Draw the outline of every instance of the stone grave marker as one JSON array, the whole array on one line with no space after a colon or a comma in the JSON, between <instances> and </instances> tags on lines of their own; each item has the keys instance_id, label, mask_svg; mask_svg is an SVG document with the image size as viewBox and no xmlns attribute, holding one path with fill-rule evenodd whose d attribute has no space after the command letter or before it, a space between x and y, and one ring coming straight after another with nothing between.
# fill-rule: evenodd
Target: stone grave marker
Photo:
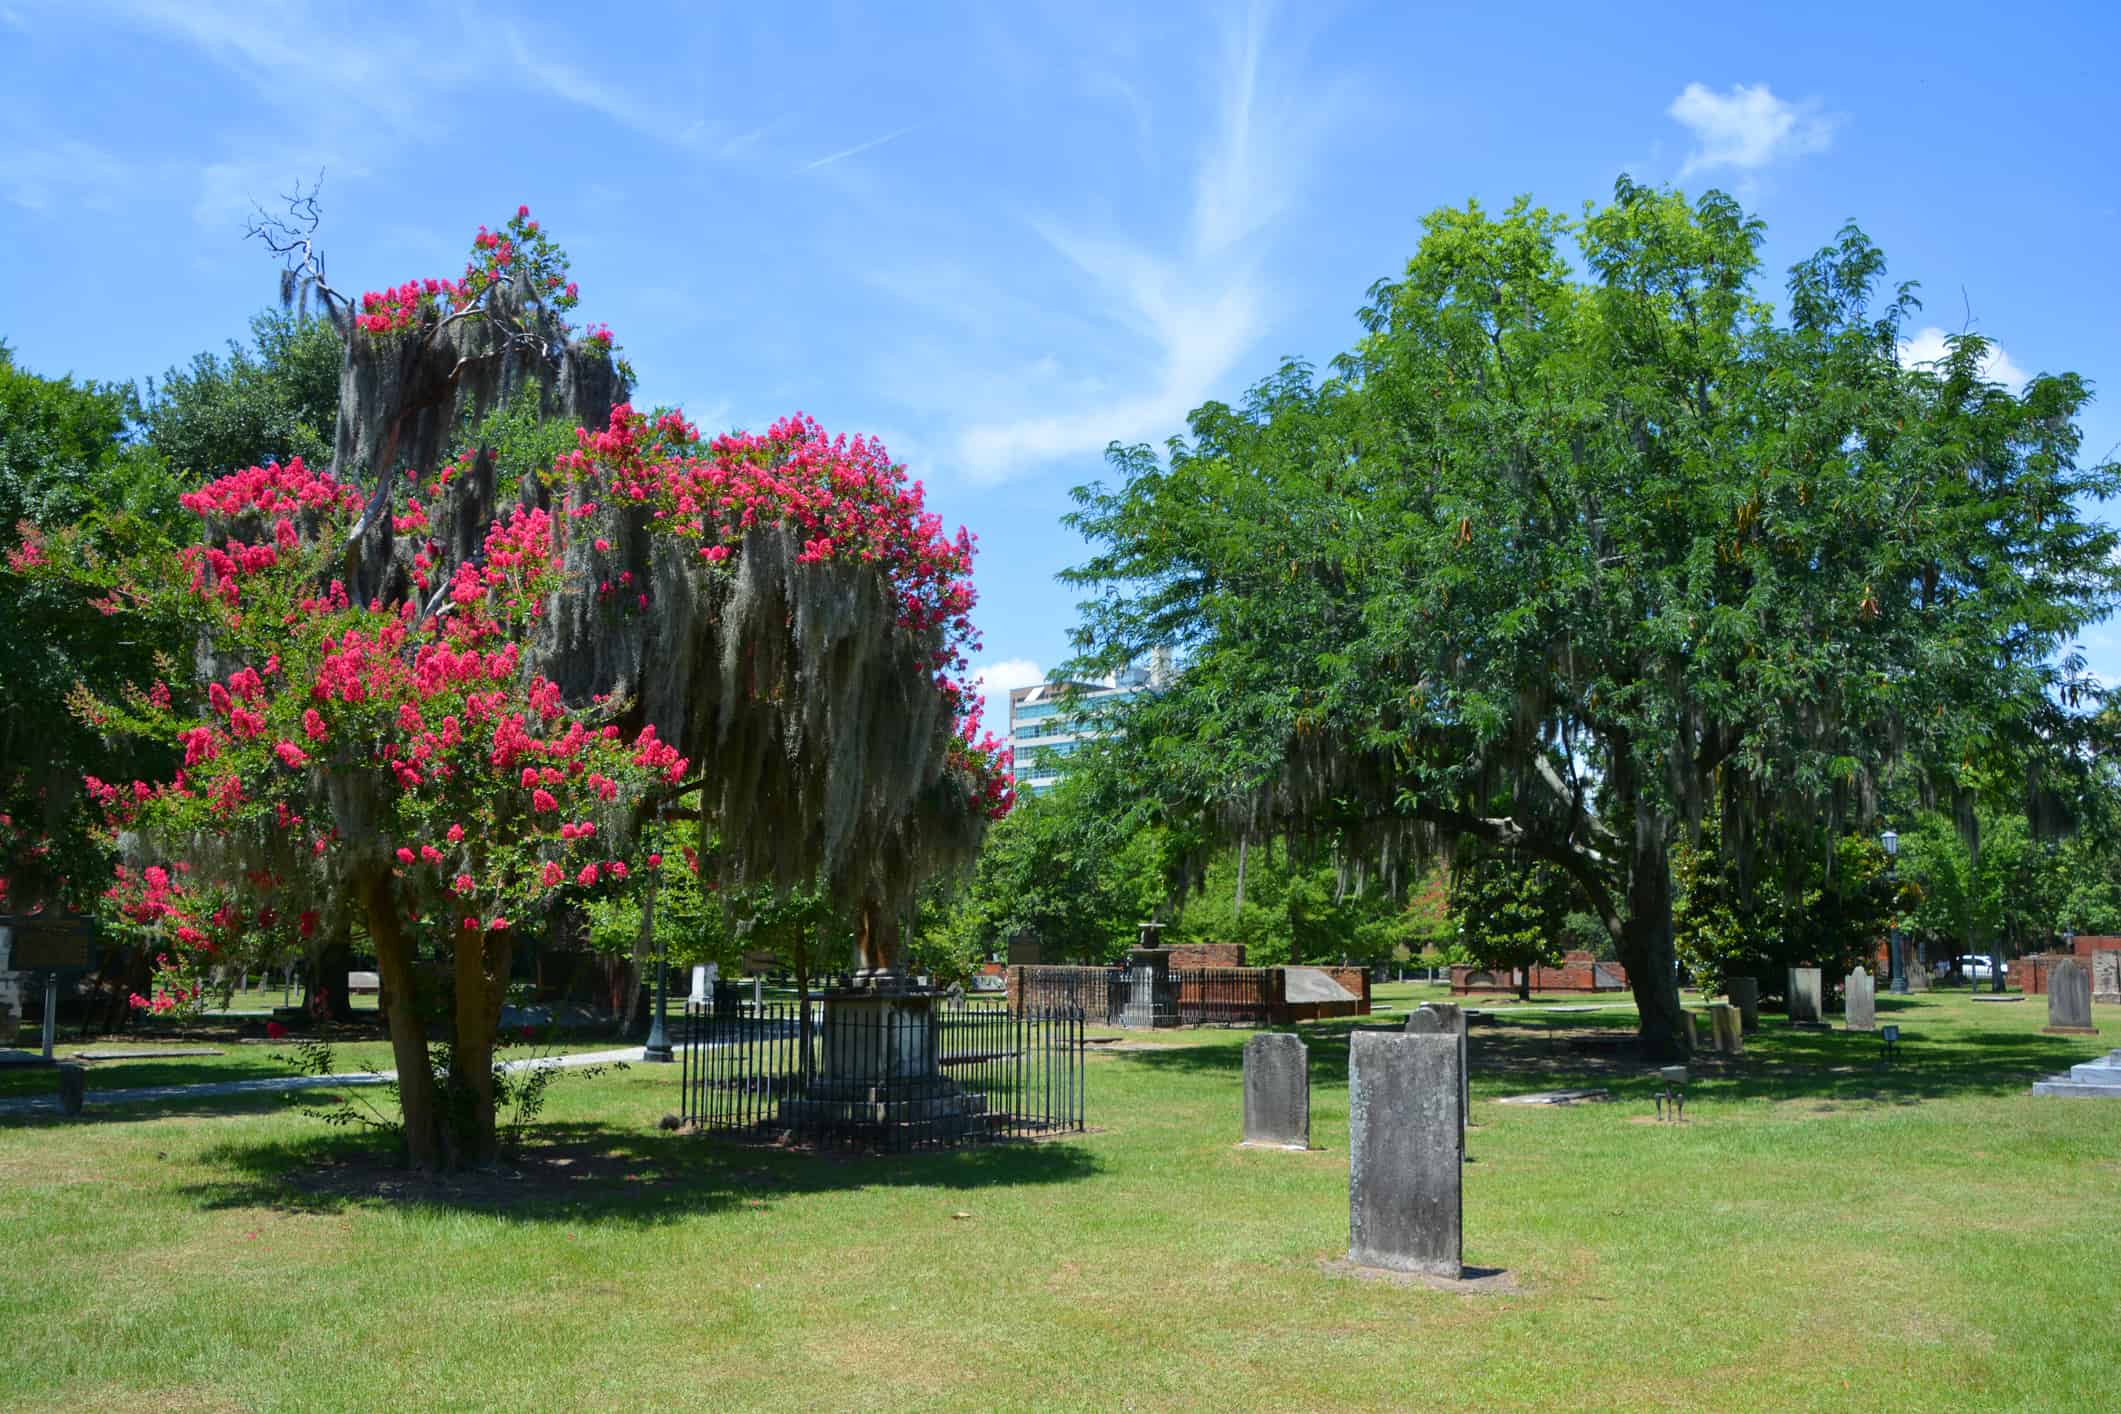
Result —
<instances>
[{"instance_id":1,"label":"stone grave marker","mask_svg":"<svg viewBox=\"0 0 2121 1414\"><path fill-rule=\"evenodd\" d=\"M1457 1036L1459 1045L1461 1145L1463 1150L1463 1129L1469 1122L1470 1101L1469 1088L1469 1049L1468 1038L1469 1018L1464 1007L1456 1003L1426 1002L1408 1016L1404 1031L1410 1034L1451 1034Z\"/></svg>"},{"instance_id":2,"label":"stone grave marker","mask_svg":"<svg viewBox=\"0 0 2121 1414\"><path fill-rule=\"evenodd\" d=\"M1822 970L1816 967L1796 967L1788 969L1787 998L1788 1017L1792 1025L1822 1025Z\"/></svg>"},{"instance_id":3,"label":"stone grave marker","mask_svg":"<svg viewBox=\"0 0 2121 1414\"><path fill-rule=\"evenodd\" d=\"M2089 978L2083 967L2073 960L2065 960L2055 964L2049 971L2047 979L2049 1014L2045 1034L2097 1035L2091 1019L2091 991Z\"/></svg>"},{"instance_id":4,"label":"stone grave marker","mask_svg":"<svg viewBox=\"0 0 2121 1414\"><path fill-rule=\"evenodd\" d=\"M1859 966L1848 974L1844 982L1845 1029L1851 1031L1871 1031L1876 1029L1875 979L1869 968Z\"/></svg>"},{"instance_id":5,"label":"stone grave marker","mask_svg":"<svg viewBox=\"0 0 2121 1414\"><path fill-rule=\"evenodd\" d=\"M1463 1275L1459 1044L1453 1034L1400 1034L1371 1030L1354 1032L1350 1040L1350 1263L1356 1266L1458 1279Z\"/></svg>"},{"instance_id":6,"label":"stone grave marker","mask_svg":"<svg viewBox=\"0 0 2121 1414\"><path fill-rule=\"evenodd\" d=\"M1717 1003L1710 1006L1711 1029L1716 1051L1734 1055L1743 1053L1742 1022L1738 1008L1728 1003Z\"/></svg>"},{"instance_id":7,"label":"stone grave marker","mask_svg":"<svg viewBox=\"0 0 2121 1414\"><path fill-rule=\"evenodd\" d=\"M1249 1038L1243 1050L1243 1144L1298 1149L1308 1148L1310 1122L1307 1047L1298 1036L1288 1033L1260 1033Z\"/></svg>"},{"instance_id":8,"label":"stone grave marker","mask_svg":"<svg viewBox=\"0 0 2121 1414\"><path fill-rule=\"evenodd\" d=\"M1757 979L1752 977L1731 977L1725 981L1725 993L1730 1003L1739 1010L1742 1033L1748 1036L1757 1032L1759 1024L1759 984Z\"/></svg>"},{"instance_id":9,"label":"stone grave marker","mask_svg":"<svg viewBox=\"0 0 2121 1414\"><path fill-rule=\"evenodd\" d=\"M1910 992L1928 992L1931 988L1931 974L1927 966L1910 958L1905 965L1907 986Z\"/></svg>"},{"instance_id":10,"label":"stone grave marker","mask_svg":"<svg viewBox=\"0 0 2121 1414\"><path fill-rule=\"evenodd\" d=\"M2121 950L2102 950L2092 954L2092 993L2094 1003L2121 1005Z\"/></svg>"},{"instance_id":11,"label":"stone grave marker","mask_svg":"<svg viewBox=\"0 0 2121 1414\"><path fill-rule=\"evenodd\" d=\"M66 1116L75 1117L82 1113L85 1102L85 1085L86 1067L76 1063L63 1063L58 1066L59 1100L62 1111Z\"/></svg>"}]
</instances>

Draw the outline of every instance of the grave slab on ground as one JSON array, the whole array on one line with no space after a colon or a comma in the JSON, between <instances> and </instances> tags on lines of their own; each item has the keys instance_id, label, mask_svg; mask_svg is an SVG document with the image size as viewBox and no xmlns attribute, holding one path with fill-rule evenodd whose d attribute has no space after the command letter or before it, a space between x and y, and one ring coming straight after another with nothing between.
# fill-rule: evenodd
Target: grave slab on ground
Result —
<instances>
[{"instance_id":1,"label":"grave slab on ground","mask_svg":"<svg viewBox=\"0 0 2121 1414\"><path fill-rule=\"evenodd\" d=\"M2077 1098L2104 1098L2121 1100L2121 1049L2116 1049L2103 1058L2073 1066L2067 1074L2054 1076L2032 1085L2032 1094Z\"/></svg>"}]
</instances>

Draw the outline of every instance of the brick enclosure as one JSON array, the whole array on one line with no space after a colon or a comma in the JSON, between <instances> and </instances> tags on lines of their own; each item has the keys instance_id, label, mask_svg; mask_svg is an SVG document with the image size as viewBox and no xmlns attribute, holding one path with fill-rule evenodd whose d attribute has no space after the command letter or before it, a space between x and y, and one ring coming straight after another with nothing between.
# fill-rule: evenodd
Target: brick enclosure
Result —
<instances>
[{"instance_id":1,"label":"brick enclosure","mask_svg":"<svg viewBox=\"0 0 2121 1414\"><path fill-rule=\"evenodd\" d=\"M1629 986L1625 968L1616 962L1596 962L1590 953L1578 950L1566 953L1558 966L1535 966L1531 971L1531 990L1577 992L1625 991ZM1450 970L1452 990L1457 993L1486 992L1514 993L1517 989L1518 969L1485 969L1455 964Z\"/></svg>"}]
</instances>

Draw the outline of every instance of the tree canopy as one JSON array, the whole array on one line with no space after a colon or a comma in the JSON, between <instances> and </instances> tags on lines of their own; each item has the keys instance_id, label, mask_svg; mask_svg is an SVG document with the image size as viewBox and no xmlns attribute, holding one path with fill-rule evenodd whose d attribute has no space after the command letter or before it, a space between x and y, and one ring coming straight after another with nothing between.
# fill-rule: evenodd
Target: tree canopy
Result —
<instances>
[{"instance_id":1,"label":"tree canopy","mask_svg":"<svg viewBox=\"0 0 2121 1414\"><path fill-rule=\"evenodd\" d=\"M1092 590L1078 642L1089 671L1171 644L1188 662L1173 691L1128 705L1127 739L1141 777L1227 833L1331 833L1388 872L1456 837L1509 847L1557 866L1610 933L1633 981L1648 1049L1678 1046L1671 850L1715 814L1738 869L1775 850L1825 851L1843 823L1868 819L1889 768L1942 793L2062 753L2076 723L2071 636L2112 609L2121 586L2114 531L2085 520L2081 507L2121 486L2114 465L2080 465L2076 416L2090 394L2076 375L2038 376L2019 393L1982 379L1983 339L1962 334L1937 366L1907 367L1900 352L1914 288L1886 286L1884 257L1854 225L1789 272L1786 315L1759 294L1761 225L1720 192L1689 201L1622 178L1613 200L1572 221L1522 200L1497 217L1475 205L1433 213L1404 276L1373 287L1359 342L1324 378L1290 363L1237 406L1203 405L1161 459L1147 446L1112 449L1117 482L1082 488L1073 520L1095 549L1072 578Z\"/></svg>"}]
</instances>

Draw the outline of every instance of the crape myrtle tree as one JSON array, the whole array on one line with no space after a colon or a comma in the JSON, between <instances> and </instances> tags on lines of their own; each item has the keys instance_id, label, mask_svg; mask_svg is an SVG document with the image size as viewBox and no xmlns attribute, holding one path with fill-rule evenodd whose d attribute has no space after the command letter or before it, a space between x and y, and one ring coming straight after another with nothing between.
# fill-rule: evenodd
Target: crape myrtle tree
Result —
<instances>
[{"instance_id":1,"label":"crape myrtle tree","mask_svg":"<svg viewBox=\"0 0 2121 1414\"><path fill-rule=\"evenodd\" d=\"M410 1161L419 1167L489 1162L496 1152L492 1049L515 936L561 901L652 873L635 842L651 819L692 821L726 885L817 886L855 923L872 967L895 961L895 920L922 879L969 856L1011 798L1004 754L972 737L970 536L949 537L878 443L830 437L806 417L707 441L676 412L650 416L630 407L609 331L566 324L577 295L559 251L524 208L498 231L481 230L461 280L418 280L348 301L324 280L313 204L297 202L289 219L260 228L345 340L333 466L321 472L296 459L225 475L183 498L200 534L176 563L121 570L120 603L184 597L205 611L197 642L172 645L156 681L76 705L101 730L174 742L183 766L167 780L90 784L110 812L125 860L109 908L156 939L161 969L149 1008L194 1005L203 967L351 916L367 929L382 972ZM518 403L577 428L564 454L524 458L538 437L453 442ZM66 573L66 531L34 539L43 572Z\"/></svg>"},{"instance_id":2,"label":"crape myrtle tree","mask_svg":"<svg viewBox=\"0 0 2121 1414\"><path fill-rule=\"evenodd\" d=\"M1694 202L1621 179L1613 201L1572 222L1521 200L1498 217L1473 206L1434 213L1403 278L1374 286L1360 343L1322 380L1291 364L1236 406L1204 405L1161 461L1146 446L1111 450L1118 483L1083 488L1074 520L1096 549L1074 578L1093 590L1078 639L1087 672L1168 643L1191 660L1174 690L1129 703L1126 740L1143 778L1230 833L1329 832L1386 862L1467 837L1564 870L1628 968L1650 1054L1680 1047L1672 919L1673 849L1715 811L1733 868L1749 868L1765 823L1816 851L1874 810L1879 777L1895 761L1939 795L2069 749L2070 638L2116 602L2115 536L2079 510L2118 485L2113 465L2080 466L2076 418L2089 393L2076 375L2039 376L2017 393L1982 380L1983 340L1960 335L1937 366L1905 367L1900 350L1913 292L1884 286L1884 258L1854 226L1790 272L1786 315L1758 296L1760 225L1720 192Z\"/></svg>"}]
</instances>

